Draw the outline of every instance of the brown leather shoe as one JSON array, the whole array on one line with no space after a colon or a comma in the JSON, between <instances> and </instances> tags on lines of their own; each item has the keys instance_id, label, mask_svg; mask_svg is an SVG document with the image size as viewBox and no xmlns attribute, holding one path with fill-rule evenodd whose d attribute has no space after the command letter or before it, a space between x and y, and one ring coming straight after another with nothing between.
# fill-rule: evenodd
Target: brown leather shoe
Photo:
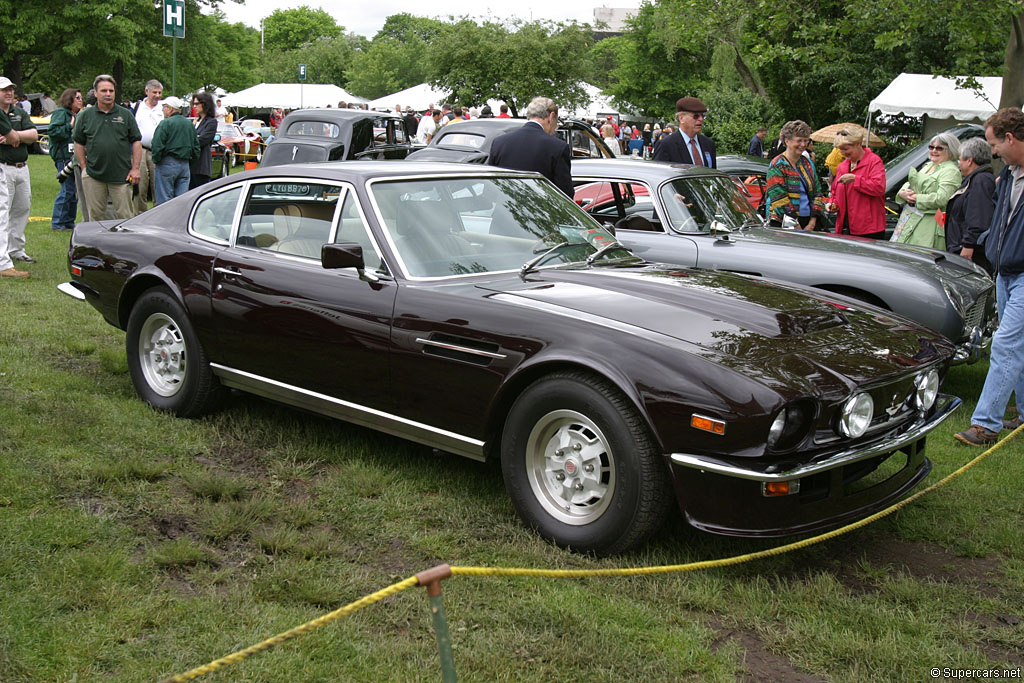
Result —
<instances>
[{"instance_id":1,"label":"brown leather shoe","mask_svg":"<svg viewBox=\"0 0 1024 683\"><path fill-rule=\"evenodd\" d=\"M1022 418L1019 416L1009 419L1003 419L1002 424L1004 430L1014 430L1021 426L1022 422Z\"/></svg>"},{"instance_id":2,"label":"brown leather shoe","mask_svg":"<svg viewBox=\"0 0 1024 683\"><path fill-rule=\"evenodd\" d=\"M980 425L970 425L968 429L955 434L954 438L962 443L973 446L985 446L993 444L998 441L999 433L988 430Z\"/></svg>"},{"instance_id":3,"label":"brown leather shoe","mask_svg":"<svg viewBox=\"0 0 1024 683\"><path fill-rule=\"evenodd\" d=\"M30 278L30 273L25 271L21 271L12 267L4 270L0 270L0 278Z\"/></svg>"}]
</instances>

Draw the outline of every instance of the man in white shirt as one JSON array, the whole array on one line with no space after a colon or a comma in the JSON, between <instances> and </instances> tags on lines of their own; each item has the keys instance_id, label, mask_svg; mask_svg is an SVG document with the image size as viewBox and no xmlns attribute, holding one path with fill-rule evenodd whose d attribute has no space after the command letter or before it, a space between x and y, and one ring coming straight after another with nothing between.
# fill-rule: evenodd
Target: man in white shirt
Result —
<instances>
[{"instance_id":1,"label":"man in white shirt","mask_svg":"<svg viewBox=\"0 0 1024 683\"><path fill-rule=\"evenodd\" d=\"M222 102L219 98L216 103L216 112L215 117L218 123L225 123L228 112L226 108L222 104Z\"/></svg>"},{"instance_id":2,"label":"man in white shirt","mask_svg":"<svg viewBox=\"0 0 1024 683\"><path fill-rule=\"evenodd\" d=\"M441 117L441 112L437 109L433 109L429 115L424 115L420 121L417 129L416 140L421 143L428 144L438 128Z\"/></svg>"},{"instance_id":3,"label":"man in white shirt","mask_svg":"<svg viewBox=\"0 0 1024 683\"><path fill-rule=\"evenodd\" d=\"M162 84L154 79L147 82L145 86L145 98L139 101L135 108L135 118L142 136L143 155L138 186L138 193L134 199L134 209L136 216L148 209L148 196L153 186L154 170L151 148L154 133L156 128L163 119L163 110L160 102L162 95Z\"/></svg>"}]
</instances>

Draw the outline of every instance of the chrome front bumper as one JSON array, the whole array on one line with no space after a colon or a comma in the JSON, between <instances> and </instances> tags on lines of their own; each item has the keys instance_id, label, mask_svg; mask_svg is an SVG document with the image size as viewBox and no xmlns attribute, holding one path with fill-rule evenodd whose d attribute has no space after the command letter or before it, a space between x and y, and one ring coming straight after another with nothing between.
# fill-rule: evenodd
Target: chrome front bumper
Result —
<instances>
[{"instance_id":1,"label":"chrome front bumper","mask_svg":"<svg viewBox=\"0 0 1024 683\"><path fill-rule=\"evenodd\" d=\"M852 448L819 461L805 464L781 471L776 464L766 464L762 461L749 466L706 456L675 453L670 455L671 462L676 465L735 478L763 482L787 481L801 478L895 451L919 439L946 420L963 403L959 397L940 394L933 414L928 418L922 418L910 425L908 429L893 439L860 448Z\"/></svg>"}]
</instances>

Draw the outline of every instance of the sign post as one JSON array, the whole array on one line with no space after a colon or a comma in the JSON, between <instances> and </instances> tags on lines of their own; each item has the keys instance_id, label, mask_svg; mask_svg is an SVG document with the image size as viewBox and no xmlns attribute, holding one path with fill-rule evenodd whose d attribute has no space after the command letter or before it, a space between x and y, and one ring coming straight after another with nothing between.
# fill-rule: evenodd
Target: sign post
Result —
<instances>
[{"instance_id":1,"label":"sign post","mask_svg":"<svg viewBox=\"0 0 1024 683\"><path fill-rule=\"evenodd\" d=\"M300 81L300 109L304 108L303 97L303 83L306 79L307 73L307 64L299 64L298 68L299 72L298 77Z\"/></svg>"},{"instance_id":2,"label":"sign post","mask_svg":"<svg viewBox=\"0 0 1024 683\"><path fill-rule=\"evenodd\" d=\"M172 38L172 73L171 94L176 93L176 40L185 37L185 0L163 0L162 20L163 24L163 36Z\"/></svg>"}]
</instances>

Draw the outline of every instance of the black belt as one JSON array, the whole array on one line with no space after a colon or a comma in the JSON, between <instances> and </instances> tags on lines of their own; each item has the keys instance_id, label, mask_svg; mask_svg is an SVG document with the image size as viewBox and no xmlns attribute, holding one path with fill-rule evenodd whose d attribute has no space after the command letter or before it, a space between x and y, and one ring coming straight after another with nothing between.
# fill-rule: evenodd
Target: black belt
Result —
<instances>
[{"instance_id":1,"label":"black belt","mask_svg":"<svg viewBox=\"0 0 1024 683\"><path fill-rule=\"evenodd\" d=\"M0 162L1 163L5 165L20 168L27 166L27 162Z\"/></svg>"}]
</instances>

